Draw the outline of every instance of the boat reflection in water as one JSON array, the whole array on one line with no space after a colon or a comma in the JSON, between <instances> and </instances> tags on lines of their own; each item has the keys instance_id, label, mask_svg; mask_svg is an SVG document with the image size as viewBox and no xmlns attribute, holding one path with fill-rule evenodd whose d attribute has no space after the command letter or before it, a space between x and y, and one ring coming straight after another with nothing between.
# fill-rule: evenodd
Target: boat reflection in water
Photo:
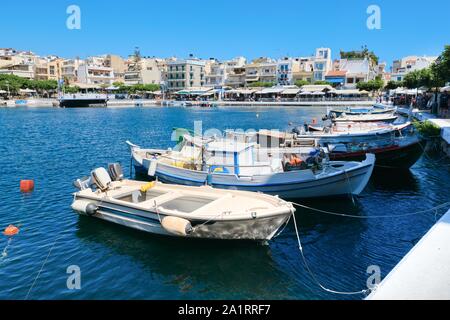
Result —
<instances>
[{"instance_id":1,"label":"boat reflection in water","mask_svg":"<svg viewBox=\"0 0 450 320\"><path fill-rule=\"evenodd\" d=\"M103 254L108 260L108 264L120 266L117 271L103 275L112 277L110 287L102 292L102 298L115 298L114 288L128 291L127 297L133 299L171 299L175 296L183 297L198 294L205 298L216 299L262 299L266 298L285 299L295 297L286 288L306 289L297 286L302 284L295 274L287 274L278 262L278 253L269 246L257 245L250 242L227 242L216 240L193 239L186 241L175 238L150 235L103 221L79 215L76 235L86 247L95 250L95 254ZM96 259L84 259L83 270L85 278L97 279L104 271ZM133 286L142 287L139 291L132 291ZM308 279L306 273L301 279ZM145 282L147 289L142 291Z\"/></svg>"}]
</instances>

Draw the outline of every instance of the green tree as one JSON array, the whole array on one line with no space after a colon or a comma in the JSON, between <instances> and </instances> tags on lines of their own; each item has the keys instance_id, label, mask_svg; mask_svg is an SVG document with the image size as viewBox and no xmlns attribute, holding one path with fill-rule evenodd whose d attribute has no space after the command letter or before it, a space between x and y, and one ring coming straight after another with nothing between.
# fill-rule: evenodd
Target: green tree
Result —
<instances>
[{"instance_id":1,"label":"green tree","mask_svg":"<svg viewBox=\"0 0 450 320\"><path fill-rule=\"evenodd\" d=\"M299 87L303 87L301 86L312 84L309 81L305 80L296 80L294 84Z\"/></svg>"},{"instance_id":2,"label":"green tree","mask_svg":"<svg viewBox=\"0 0 450 320\"><path fill-rule=\"evenodd\" d=\"M390 90L392 90L403 86L403 82L401 81L394 81L392 80L390 81L386 84L385 89Z\"/></svg>"},{"instance_id":3,"label":"green tree","mask_svg":"<svg viewBox=\"0 0 450 320\"><path fill-rule=\"evenodd\" d=\"M367 81L368 82L358 82L356 86L359 90L372 91L377 91L383 88L384 84L381 78L377 77L376 79Z\"/></svg>"},{"instance_id":4,"label":"green tree","mask_svg":"<svg viewBox=\"0 0 450 320\"><path fill-rule=\"evenodd\" d=\"M315 81L314 84L315 85L332 85L330 82L321 80L317 80L319 81Z\"/></svg>"}]
</instances>

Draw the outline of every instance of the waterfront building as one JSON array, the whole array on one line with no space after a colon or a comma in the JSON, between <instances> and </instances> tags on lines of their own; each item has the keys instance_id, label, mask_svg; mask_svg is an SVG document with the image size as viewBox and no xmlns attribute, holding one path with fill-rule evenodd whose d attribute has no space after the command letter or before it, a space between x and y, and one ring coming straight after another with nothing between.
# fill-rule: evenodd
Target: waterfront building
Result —
<instances>
[{"instance_id":1,"label":"waterfront building","mask_svg":"<svg viewBox=\"0 0 450 320\"><path fill-rule=\"evenodd\" d=\"M245 87L245 80L246 76L245 71L245 66L247 61L245 57L240 56L235 58L231 60L224 61L225 67L225 74L224 85L234 88Z\"/></svg>"},{"instance_id":2,"label":"waterfront building","mask_svg":"<svg viewBox=\"0 0 450 320\"><path fill-rule=\"evenodd\" d=\"M299 67L298 71L294 71L292 75L293 79L292 80L294 84L297 81L307 81L311 83L313 81L314 69L314 59L311 57L299 57L298 59L299 63Z\"/></svg>"},{"instance_id":3,"label":"waterfront building","mask_svg":"<svg viewBox=\"0 0 450 320\"><path fill-rule=\"evenodd\" d=\"M141 58L137 61L132 61L128 63L127 69L124 73L124 82L126 85L145 84L160 84L163 79L163 72L165 63L162 59L152 58Z\"/></svg>"},{"instance_id":4,"label":"waterfront building","mask_svg":"<svg viewBox=\"0 0 450 320\"><path fill-rule=\"evenodd\" d=\"M295 81L294 80L294 74L299 74L301 69L300 68L300 58L295 58L285 57L277 61L276 71L277 85L293 85Z\"/></svg>"},{"instance_id":5,"label":"waterfront building","mask_svg":"<svg viewBox=\"0 0 450 320\"><path fill-rule=\"evenodd\" d=\"M109 67L104 67L104 58L100 57L90 57L80 64L78 68L78 73L77 78L79 83L85 84L104 85L108 86L112 84L115 80L113 68Z\"/></svg>"},{"instance_id":6,"label":"waterfront building","mask_svg":"<svg viewBox=\"0 0 450 320\"><path fill-rule=\"evenodd\" d=\"M39 58L33 52L27 51L17 51L13 49L9 48L4 48L0 50L0 74L5 74L14 75L25 78L30 79L35 79L35 65Z\"/></svg>"},{"instance_id":7,"label":"waterfront building","mask_svg":"<svg viewBox=\"0 0 450 320\"><path fill-rule=\"evenodd\" d=\"M353 89L356 88L356 84L361 81L365 82L370 80L374 80L377 75L377 67L374 63L373 60L367 57L362 58L350 58L340 59L339 68L340 71L346 70L346 78L344 86L349 89Z\"/></svg>"},{"instance_id":8,"label":"waterfront building","mask_svg":"<svg viewBox=\"0 0 450 320\"><path fill-rule=\"evenodd\" d=\"M46 59L41 59L36 63L35 67L34 72L35 70L35 74L34 76L36 80L48 80L48 67L47 63L48 63Z\"/></svg>"},{"instance_id":9,"label":"waterfront building","mask_svg":"<svg viewBox=\"0 0 450 320\"><path fill-rule=\"evenodd\" d=\"M325 80L325 76L328 72L332 70L333 66L333 64L331 58L331 49L329 48L317 48L315 53L314 60L314 65L313 69L314 75L313 80L316 81L321 81Z\"/></svg>"},{"instance_id":10,"label":"waterfront building","mask_svg":"<svg viewBox=\"0 0 450 320\"><path fill-rule=\"evenodd\" d=\"M230 84L227 83L237 80L242 83L238 83L237 86L240 84L245 85L245 78L241 81L235 77L232 81L228 81L228 77L232 74L232 77L238 74L240 70L245 64L247 60L243 57L236 57L236 58L222 62L215 59L211 59L206 63L205 68L205 86L212 87L222 87ZM234 83L232 86L235 87ZM237 73L234 71L238 71Z\"/></svg>"},{"instance_id":11,"label":"waterfront building","mask_svg":"<svg viewBox=\"0 0 450 320\"><path fill-rule=\"evenodd\" d=\"M104 66L112 68L114 73L114 78L115 76L114 82L124 82L124 78L126 70L127 70L127 66L124 59L121 56L109 54L105 56L104 61Z\"/></svg>"},{"instance_id":12,"label":"waterfront building","mask_svg":"<svg viewBox=\"0 0 450 320\"><path fill-rule=\"evenodd\" d=\"M81 64L82 64L82 60L78 58L74 58L76 59L65 59L62 63L62 70L61 68L62 75L62 79L68 84L72 84L78 82L78 69Z\"/></svg>"},{"instance_id":13,"label":"waterfront building","mask_svg":"<svg viewBox=\"0 0 450 320\"><path fill-rule=\"evenodd\" d=\"M34 68L35 70L35 76L34 76L36 80L54 80L56 81L62 78L62 70L64 59L54 56L51 56L43 58L39 58L35 64Z\"/></svg>"},{"instance_id":14,"label":"waterfront building","mask_svg":"<svg viewBox=\"0 0 450 320\"><path fill-rule=\"evenodd\" d=\"M430 67L432 63L436 61L437 57L433 56L408 56L401 59L396 60L393 62L391 79L395 81L403 81L405 75L413 71L419 70Z\"/></svg>"},{"instance_id":15,"label":"waterfront building","mask_svg":"<svg viewBox=\"0 0 450 320\"><path fill-rule=\"evenodd\" d=\"M8 56L12 57L10 56L15 56L18 52L18 51L12 48L0 48L0 57Z\"/></svg>"},{"instance_id":16,"label":"waterfront building","mask_svg":"<svg viewBox=\"0 0 450 320\"><path fill-rule=\"evenodd\" d=\"M244 66L245 70L245 82L246 86L250 86L256 82L262 82L275 83L277 75L276 72L277 64L273 59L261 57L252 61L253 62Z\"/></svg>"},{"instance_id":17,"label":"waterfront building","mask_svg":"<svg viewBox=\"0 0 450 320\"><path fill-rule=\"evenodd\" d=\"M62 79L62 68L64 60L65 59L57 58L53 58L47 63L48 73L48 80L54 80L59 81L57 80Z\"/></svg>"},{"instance_id":18,"label":"waterfront building","mask_svg":"<svg viewBox=\"0 0 450 320\"><path fill-rule=\"evenodd\" d=\"M31 64L13 64L15 65L5 66L0 69L0 74L16 75L17 76L29 79L34 79L35 77L34 66Z\"/></svg>"},{"instance_id":19,"label":"waterfront building","mask_svg":"<svg viewBox=\"0 0 450 320\"><path fill-rule=\"evenodd\" d=\"M167 61L167 73L166 78L167 86L169 91L178 91L183 89L187 89L195 87L203 87L205 84L205 61L199 59L193 58L188 59Z\"/></svg>"},{"instance_id":20,"label":"waterfront building","mask_svg":"<svg viewBox=\"0 0 450 320\"><path fill-rule=\"evenodd\" d=\"M377 65L377 75L383 81L385 85L391 80L391 73L388 73L386 70L387 64L386 62L382 62Z\"/></svg>"},{"instance_id":21,"label":"waterfront building","mask_svg":"<svg viewBox=\"0 0 450 320\"><path fill-rule=\"evenodd\" d=\"M348 71L346 70L331 70L333 71L329 71L325 76L325 81L326 81L333 84L333 85L337 87L341 87L345 85Z\"/></svg>"}]
</instances>

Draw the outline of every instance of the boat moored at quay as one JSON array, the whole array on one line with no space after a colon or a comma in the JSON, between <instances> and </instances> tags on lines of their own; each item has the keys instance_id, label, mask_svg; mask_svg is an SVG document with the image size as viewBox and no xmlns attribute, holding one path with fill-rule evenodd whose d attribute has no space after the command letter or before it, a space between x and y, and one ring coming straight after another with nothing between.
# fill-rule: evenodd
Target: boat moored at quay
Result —
<instances>
[{"instance_id":1,"label":"boat moored at quay","mask_svg":"<svg viewBox=\"0 0 450 320\"><path fill-rule=\"evenodd\" d=\"M107 107L108 98L106 94L66 94L61 96L59 100L59 106L65 108L77 108L98 107Z\"/></svg>"},{"instance_id":2,"label":"boat moored at quay","mask_svg":"<svg viewBox=\"0 0 450 320\"><path fill-rule=\"evenodd\" d=\"M201 138L185 135L182 140L173 150L145 149L128 142L131 151L133 164L137 173L145 174L150 178L169 183L195 186L208 185L221 189L231 189L260 192L272 195L277 195L284 199L314 198L320 197L358 195L363 191L369 180L372 173L375 161L375 156L368 153L363 161L328 161L326 154L322 150L315 148L269 149L261 149L254 143L242 143L227 139L214 139L207 141Z\"/></svg>"},{"instance_id":3,"label":"boat moored at quay","mask_svg":"<svg viewBox=\"0 0 450 320\"><path fill-rule=\"evenodd\" d=\"M74 194L72 209L79 214L90 216L139 230L159 235L190 238L233 240L250 240L263 241L270 240L278 235L280 228L287 224L295 210L292 204L274 196L231 190L219 190L206 186L195 187L176 185L167 185L160 182L146 182L123 179L120 166L116 164L111 164L108 170L101 168L94 169L90 176L76 181L75 185L80 190Z\"/></svg>"},{"instance_id":4,"label":"boat moored at quay","mask_svg":"<svg viewBox=\"0 0 450 320\"><path fill-rule=\"evenodd\" d=\"M276 146L283 147L312 146L326 148L330 160L351 161L362 161L367 153L376 155L376 168L408 169L416 163L424 153L425 141L416 131L410 122L397 125L381 123L359 123L333 124L327 127L308 127L308 131L296 129L291 132L284 132L265 130L246 134L246 141L252 141L263 147L271 147ZM236 135L236 133L228 132L228 136Z\"/></svg>"}]
</instances>

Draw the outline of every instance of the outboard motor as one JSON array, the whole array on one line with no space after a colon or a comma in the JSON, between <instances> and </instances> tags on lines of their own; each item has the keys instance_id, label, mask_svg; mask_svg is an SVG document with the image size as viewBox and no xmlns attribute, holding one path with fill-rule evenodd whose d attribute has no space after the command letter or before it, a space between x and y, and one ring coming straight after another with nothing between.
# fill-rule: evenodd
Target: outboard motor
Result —
<instances>
[{"instance_id":1,"label":"outboard motor","mask_svg":"<svg viewBox=\"0 0 450 320\"><path fill-rule=\"evenodd\" d=\"M124 176L122 168L120 164L118 163L113 163L108 165L108 171L112 181L119 181L123 180Z\"/></svg>"},{"instance_id":2,"label":"outboard motor","mask_svg":"<svg viewBox=\"0 0 450 320\"><path fill-rule=\"evenodd\" d=\"M91 174L92 179L96 186L102 191L106 191L109 187L112 181L106 169L101 167L94 170Z\"/></svg>"},{"instance_id":3,"label":"outboard motor","mask_svg":"<svg viewBox=\"0 0 450 320\"><path fill-rule=\"evenodd\" d=\"M84 190L88 188L89 188L92 183L92 181L91 177L85 177L78 179L75 181L73 183L76 188L80 190Z\"/></svg>"}]
</instances>

